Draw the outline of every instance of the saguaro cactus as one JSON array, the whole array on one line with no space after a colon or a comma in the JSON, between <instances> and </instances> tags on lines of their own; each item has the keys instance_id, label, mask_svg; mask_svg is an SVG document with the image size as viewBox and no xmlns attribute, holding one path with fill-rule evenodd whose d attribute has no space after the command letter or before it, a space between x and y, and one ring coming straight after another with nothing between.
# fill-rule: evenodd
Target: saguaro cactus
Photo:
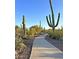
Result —
<instances>
[{"instance_id":1,"label":"saguaro cactus","mask_svg":"<svg viewBox=\"0 0 79 59\"><path fill-rule=\"evenodd\" d=\"M57 26L59 22L60 17L60 13L58 13L58 17L56 25L55 25L54 14L52 6L52 0L49 0L51 12L52 18L49 13L49 20L47 15L46 17L47 21L47 22L50 27L52 27L52 28L54 32L55 27L57 27ZM52 19L52 20L51 21L51 19Z\"/></svg>"},{"instance_id":2,"label":"saguaro cactus","mask_svg":"<svg viewBox=\"0 0 79 59\"><path fill-rule=\"evenodd\" d=\"M41 20L40 23L39 27L41 27Z\"/></svg>"},{"instance_id":3,"label":"saguaro cactus","mask_svg":"<svg viewBox=\"0 0 79 59\"><path fill-rule=\"evenodd\" d=\"M44 28L44 33L45 31L45 26Z\"/></svg>"},{"instance_id":4,"label":"saguaro cactus","mask_svg":"<svg viewBox=\"0 0 79 59\"><path fill-rule=\"evenodd\" d=\"M23 14L23 22L22 20L23 28L23 35L25 36L26 35L26 31L24 30L26 30L25 25L25 16Z\"/></svg>"}]
</instances>

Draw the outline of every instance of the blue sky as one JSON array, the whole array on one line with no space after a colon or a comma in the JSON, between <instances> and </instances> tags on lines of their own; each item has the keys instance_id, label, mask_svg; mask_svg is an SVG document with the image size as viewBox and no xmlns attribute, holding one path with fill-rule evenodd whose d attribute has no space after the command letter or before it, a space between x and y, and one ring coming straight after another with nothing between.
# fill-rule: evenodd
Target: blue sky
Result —
<instances>
[{"instance_id":1,"label":"blue sky","mask_svg":"<svg viewBox=\"0 0 79 59\"><path fill-rule=\"evenodd\" d=\"M51 15L50 5L49 4L49 0L15 0L15 17L16 21L15 19L16 26L17 25L21 26L19 25L22 24L22 16L24 15L26 19L26 27L28 28L34 25L39 25L41 20L42 27L49 28L49 27L46 20L46 15L47 17L50 13ZM61 26L63 26L63 0L52 0L52 4L54 12L55 19L55 23L57 21L58 13L59 11L60 13L60 19L58 27Z\"/></svg>"}]
</instances>

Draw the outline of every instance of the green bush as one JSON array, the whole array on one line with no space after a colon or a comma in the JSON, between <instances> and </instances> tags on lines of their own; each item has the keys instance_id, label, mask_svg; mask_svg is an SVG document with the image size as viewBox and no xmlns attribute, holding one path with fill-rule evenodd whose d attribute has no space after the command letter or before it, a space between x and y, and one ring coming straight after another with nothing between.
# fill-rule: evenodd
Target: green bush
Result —
<instances>
[{"instance_id":1,"label":"green bush","mask_svg":"<svg viewBox=\"0 0 79 59\"><path fill-rule=\"evenodd\" d=\"M54 30L54 33L52 30L48 30L48 36L53 39L59 39L63 38L63 30Z\"/></svg>"},{"instance_id":2,"label":"green bush","mask_svg":"<svg viewBox=\"0 0 79 59\"><path fill-rule=\"evenodd\" d=\"M33 25L35 26L31 26L27 32L27 35L30 36L35 37L33 36L38 36L38 34L42 31L42 27L41 29L38 25Z\"/></svg>"}]
</instances>

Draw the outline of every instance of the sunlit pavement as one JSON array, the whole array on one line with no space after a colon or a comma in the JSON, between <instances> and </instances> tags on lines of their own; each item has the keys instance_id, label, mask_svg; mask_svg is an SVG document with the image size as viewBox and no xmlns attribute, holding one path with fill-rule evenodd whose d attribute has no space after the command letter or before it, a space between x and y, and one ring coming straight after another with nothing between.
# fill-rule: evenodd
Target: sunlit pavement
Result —
<instances>
[{"instance_id":1,"label":"sunlit pavement","mask_svg":"<svg viewBox=\"0 0 79 59\"><path fill-rule=\"evenodd\" d=\"M47 41L45 39L45 35L43 36L36 37L33 43L32 51L31 54L30 59L63 59L63 52L61 51L57 48L51 44Z\"/></svg>"}]
</instances>

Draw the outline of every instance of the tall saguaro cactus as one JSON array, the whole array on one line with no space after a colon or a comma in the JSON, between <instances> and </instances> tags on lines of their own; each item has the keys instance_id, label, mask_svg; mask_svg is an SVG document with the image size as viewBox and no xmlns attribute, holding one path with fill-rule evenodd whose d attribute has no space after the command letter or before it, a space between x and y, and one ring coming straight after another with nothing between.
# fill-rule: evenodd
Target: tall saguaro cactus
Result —
<instances>
[{"instance_id":1,"label":"tall saguaro cactus","mask_svg":"<svg viewBox=\"0 0 79 59\"><path fill-rule=\"evenodd\" d=\"M25 16L23 14L23 22L22 20L23 28L23 35L25 36L26 35L26 31L24 30L26 30L25 25Z\"/></svg>"},{"instance_id":2,"label":"tall saguaro cactus","mask_svg":"<svg viewBox=\"0 0 79 59\"><path fill-rule=\"evenodd\" d=\"M55 27L57 27L59 22L60 17L60 13L58 13L58 17L56 25L55 26L54 14L52 6L52 0L49 0L51 12L52 18L49 13L49 20L47 15L46 17L47 21L47 22L50 27L52 27L52 28L54 32Z\"/></svg>"}]
</instances>

